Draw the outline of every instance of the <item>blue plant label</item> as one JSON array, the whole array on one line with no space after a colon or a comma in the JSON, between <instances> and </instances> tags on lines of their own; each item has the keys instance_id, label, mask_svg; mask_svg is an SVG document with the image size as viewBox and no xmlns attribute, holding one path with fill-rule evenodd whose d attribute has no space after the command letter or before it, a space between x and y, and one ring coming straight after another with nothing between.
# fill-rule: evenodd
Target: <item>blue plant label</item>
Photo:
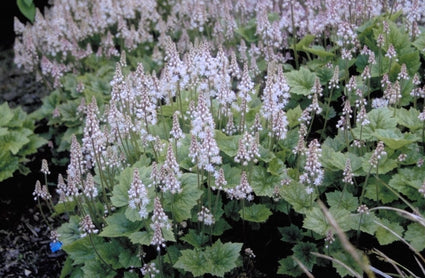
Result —
<instances>
[{"instance_id":1,"label":"blue plant label","mask_svg":"<svg viewBox=\"0 0 425 278\"><path fill-rule=\"evenodd\" d=\"M58 241L54 242L50 242L49 246L50 245L51 252L55 253L56 252L60 250L62 245L62 242Z\"/></svg>"}]
</instances>

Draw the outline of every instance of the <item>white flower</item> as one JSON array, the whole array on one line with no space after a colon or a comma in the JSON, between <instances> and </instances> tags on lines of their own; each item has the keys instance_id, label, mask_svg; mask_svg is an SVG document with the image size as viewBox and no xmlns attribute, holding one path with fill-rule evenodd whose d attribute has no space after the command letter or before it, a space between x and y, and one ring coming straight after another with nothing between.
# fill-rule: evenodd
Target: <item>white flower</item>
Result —
<instances>
[{"instance_id":1,"label":"white flower","mask_svg":"<svg viewBox=\"0 0 425 278\"><path fill-rule=\"evenodd\" d=\"M148 194L145 186L142 182L139 175L139 173L137 167L134 171L133 176L133 180L131 184L130 188L128 192L129 198L129 207L133 209L138 210L139 214L142 219L147 218L148 214L147 210L146 208L150 201L148 197Z\"/></svg>"}]
</instances>

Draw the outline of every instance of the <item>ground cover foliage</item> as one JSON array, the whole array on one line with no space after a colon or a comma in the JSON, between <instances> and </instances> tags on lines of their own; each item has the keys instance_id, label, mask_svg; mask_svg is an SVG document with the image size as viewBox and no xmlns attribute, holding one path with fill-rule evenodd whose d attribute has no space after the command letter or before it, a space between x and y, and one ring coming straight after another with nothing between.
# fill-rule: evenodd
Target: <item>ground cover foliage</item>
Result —
<instances>
[{"instance_id":1,"label":"ground cover foliage","mask_svg":"<svg viewBox=\"0 0 425 278\"><path fill-rule=\"evenodd\" d=\"M44 136L53 142L58 152L70 151L69 160L43 161L44 182L37 181L34 195L43 213L70 219L51 231L52 251L61 248L68 254L60 277L198 277L258 277L263 274L297 277L304 274L311 278L322 269L339 276L370 277L379 276L418 277L423 275L424 221L425 174L423 167L425 148L425 119L423 77L423 58L425 47L421 1L279 1L81 1L55 1L44 13L36 12L34 23L25 26L16 20L15 63L29 71L36 71L53 90L33 117L48 120L49 130ZM386 245L402 243L413 263L404 266L383 251ZM47 163L68 163L67 170L56 179L49 171ZM58 202L52 202L49 186L60 196ZM265 255L271 268L258 270ZM374 265L377 257L387 263Z\"/></svg>"}]
</instances>

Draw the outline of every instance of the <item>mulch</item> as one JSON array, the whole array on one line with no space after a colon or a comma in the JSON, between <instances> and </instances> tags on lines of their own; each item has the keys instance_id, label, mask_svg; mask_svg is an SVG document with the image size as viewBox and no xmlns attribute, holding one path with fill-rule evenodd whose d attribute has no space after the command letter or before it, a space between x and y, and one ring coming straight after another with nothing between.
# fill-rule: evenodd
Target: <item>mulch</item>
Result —
<instances>
[{"instance_id":1,"label":"mulch","mask_svg":"<svg viewBox=\"0 0 425 278\"><path fill-rule=\"evenodd\" d=\"M42 217L36 203L32 198L32 192L37 178L33 173L26 176L15 173L14 177L8 179L0 183L0 277L50 277L59 277L63 262L66 257L64 251L51 252L49 245L50 241L49 237L50 233L49 227ZM29 113L37 109L41 104L42 97L48 94L48 90L41 83L36 81L35 75L26 73L16 67L13 62L13 49L0 50L0 103L7 101L11 107L21 106L23 110ZM43 150L30 158L29 166L38 170L43 154ZM55 227L56 222L50 224Z\"/></svg>"}]
</instances>

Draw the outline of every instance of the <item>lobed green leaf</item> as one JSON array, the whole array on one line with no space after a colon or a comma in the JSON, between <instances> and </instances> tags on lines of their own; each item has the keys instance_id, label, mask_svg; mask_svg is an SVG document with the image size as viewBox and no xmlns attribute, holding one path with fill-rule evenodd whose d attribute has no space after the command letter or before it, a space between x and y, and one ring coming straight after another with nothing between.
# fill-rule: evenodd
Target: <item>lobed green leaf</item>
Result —
<instances>
[{"instance_id":1,"label":"lobed green leaf","mask_svg":"<svg viewBox=\"0 0 425 278\"><path fill-rule=\"evenodd\" d=\"M272 213L271 211L266 205L262 204L254 204L250 206L242 208L239 212L241 218L247 221L261 223L266 222L269 217Z\"/></svg>"}]
</instances>

